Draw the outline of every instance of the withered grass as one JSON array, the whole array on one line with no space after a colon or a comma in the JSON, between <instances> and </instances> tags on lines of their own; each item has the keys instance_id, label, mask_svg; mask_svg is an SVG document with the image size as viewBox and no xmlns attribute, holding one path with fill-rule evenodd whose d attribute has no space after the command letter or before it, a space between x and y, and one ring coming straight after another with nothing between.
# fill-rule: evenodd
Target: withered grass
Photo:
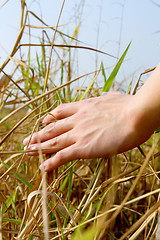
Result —
<instances>
[{"instance_id":1,"label":"withered grass","mask_svg":"<svg viewBox=\"0 0 160 240\"><path fill-rule=\"evenodd\" d=\"M25 1L21 1L21 11L20 30L15 44L10 54L0 68L1 73L6 77L4 82L0 81L0 180L0 239L93 239L97 240L102 239L158 239L159 226L158 213L160 206L160 183L160 162L159 133L155 133L149 140L140 147L108 159L79 159L48 173L39 170L39 165L51 155L43 155L39 149L39 157L31 157L25 154L22 142L25 137L43 128L42 119L48 112L62 103L100 95L100 88L94 86L94 81L87 90L81 85L77 88L77 92L73 94L74 84L77 80L81 82L89 76L94 79L98 70L72 78L72 51L79 49L85 51L97 51L97 53L112 56L97 49L89 48L83 45L78 39L78 33L77 28L71 37L58 29L64 1L55 27L47 25L41 18L31 11L28 11ZM34 29L40 29L42 36L39 44L30 42L31 34ZM11 61L15 68L13 73L6 73L5 68ZM31 15L41 23L41 27L33 25L29 20ZM28 28L28 42L22 43L24 32ZM33 59L30 58L33 47L37 47L37 52ZM140 81L141 75L131 93L135 94ZM46 30L53 30L52 41ZM56 44L56 38L61 40L63 44ZM24 49L27 53L27 57L22 57ZM140 75L145 74L155 68L151 68ZM59 82L53 81L57 78Z\"/></svg>"}]
</instances>

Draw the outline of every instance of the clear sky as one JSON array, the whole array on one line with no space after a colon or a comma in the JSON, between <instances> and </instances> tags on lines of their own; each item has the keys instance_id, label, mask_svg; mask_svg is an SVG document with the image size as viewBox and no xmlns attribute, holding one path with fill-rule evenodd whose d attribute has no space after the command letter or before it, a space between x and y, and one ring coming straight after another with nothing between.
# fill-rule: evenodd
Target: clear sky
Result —
<instances>
[{"instance_id":1,"label":"clear sky","mask_svg":"<svg viewBox=\"0 0 160 240\"><path fill-rule=\"evenodd\" d=\"M119 76L121 82L125 78L131 80L131 76L137 78L139 73L158 64L160 57L160 7L156 6L159 2L158 0L145 0L66 0L60 22L60 24L66 24L62 27L60 29L72 35L73 31L80 20L81 22L78 38L84 43L82 45L93 47L120 57L130 41L132 41L132 43L126 58L126 61ZM9 0L0 10L0 65L9 54L13 46L19 32L20 20L20 0ZM28 0L27 3L29 10L31 10L41 17L49 25L55 26L56 24L62 2L62 0L36 0L34 1ZM79 53L79 62L80 74L81 74L95 70L96 64L95 58L97 54L81 50ZM98 54L97 66L99 66L102 59L106 68L116 63L116 61L110 57ZM31 23L42 25L32 18L30 18ZM0 6L6 1L4 0L0 0ZM83 10L81 7L80 2L84 4ZM59 44L59 38L55 39ZM34 33L38 35L38 31ZM32 40L34 43L34 38Z\"/></svg>"}]
</instances>

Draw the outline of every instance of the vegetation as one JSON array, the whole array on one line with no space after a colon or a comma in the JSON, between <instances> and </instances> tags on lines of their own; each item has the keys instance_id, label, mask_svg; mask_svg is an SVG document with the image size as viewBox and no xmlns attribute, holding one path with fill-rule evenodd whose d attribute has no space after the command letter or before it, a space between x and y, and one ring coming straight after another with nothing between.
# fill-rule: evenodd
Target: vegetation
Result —
<instances>
[{"instance_id":1,"label":"vegetation","mask_svg":"<svg viewBox=\"0 0 160 240\"><path fill-rule=\"evenodd\" d=\"M160 154L159 143L159 131L144 144L138 148L111 158L103 159L80 159L59 168L49 173L39 171L39 164L49 158L48 154L31 157L27 155L22 143L25 136L31 134L39 129L43 128L42 119L52 109L65 102L78 101L87 98L101 95L102 91L109 91L112 86L129 48L129 44L108 77L103 62L95 72L72 77L73 69L74 53L79 49L86 51L94 51L100 54L108 54L97 49L89 48L79 42L78 37L79 25L70 37L57 29L63 8L63 4L55 27L48 26L41 18L31 11L27 11L26 0L21 0L21 8L20 31L13 49L8 57L1 66L0 71L4 74L0 81L0 210L0 239L71 239L75 240L108 239L155 239L158 227L158 210L160 206L159 193L159 172L160 168L159 159ZM30 39L32 30L39 27L34 25L29 20L32 15L41 25L41 37L38 43L31 43ZM11 61L16 69L9 76L4 70ZM131 92L131 86L127 89L128 94L134 94L137 89L140 77ZM99 76L104 79L103 87L97 87L96 80ZM28 42L22 44L24 33L28 28ZM57 34L62 44L55 44L55 38ZM53 38L49 39L48 30L53 31ZM81 83L75 92L75 81ZM92 79L85 89L84 83L88 81ZM23 54L24 48L27 55Z\"/></svg>"}]
</instances>

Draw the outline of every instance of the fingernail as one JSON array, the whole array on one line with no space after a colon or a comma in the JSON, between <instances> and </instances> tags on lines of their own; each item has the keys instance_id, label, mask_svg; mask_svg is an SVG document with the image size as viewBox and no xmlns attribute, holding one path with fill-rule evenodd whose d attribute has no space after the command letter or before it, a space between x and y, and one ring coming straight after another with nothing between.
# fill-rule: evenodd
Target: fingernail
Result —
<instances>
[{"instance_id":1,"label":"fingernail","mask_svg":"<svg viewBox=\"0 0 160 240\"><path fill-rule=\"evenodd\" d=\"M42 163L39 167L41 171L45 171L46 169L46 164L45 163L46 162Z\"/></svg>"},{"instance_id":2,"label":"fingernail","mask_svg":"<svg viewBox=\"0 0 160 240\"><path fill-rule=\"evenodd\" d=\"M42 122L43 124L47 124L46 123L45 117Z\"/></svg>"},{"instance_id":3,"label":"fingernail","mask_svg":"<svg viewBox=\"0 0 160 240\"><path fill-rule=\"evenodd\" d=\"M42 123L46 124L47 121L46 120L48 116L48 114L45 118L44 116L44 120L43 118Z\"/></svg>"},{"instance_id":4,"label":"fingernail","mask_svg":"<svg viewBox=\"0 0 160 240\"><path fill-rule=\"evenodd\" d=\"M27 150L27 146L24 146L24 151Z\"/></svg>"},{"instance_id":5,"label":"fingernail","mask_svg":"<svg viewBox=\"0 0 160 240\"><path fill-rule=\"evenodd\" d=\"M24 147L24 151L29 150L33 150L33 148L30 144L27 148L27 146ZM33 154L31 152L27 152L24 154L31 155Z\"/></svg>"},{"instance_id":6,"label":"fingernail","mask_svg":"<svg viewBox=\"0 0 160 240\"><path fill-rule=\"evenodd\" d=\"M27 146L25 146L24 149L25 152L27 150Z\"/></svg>"},{"instance_id":7,"label":"fingernail","mask_svg":"<svg viewBox=\"0 0 160 240\"><path fill-rule=\"evenodd\" d=\"M23 144L26 145L27 145L28 142L30 138L30 136L28 137L23 140Z\"/></svg>"}]
</instances>

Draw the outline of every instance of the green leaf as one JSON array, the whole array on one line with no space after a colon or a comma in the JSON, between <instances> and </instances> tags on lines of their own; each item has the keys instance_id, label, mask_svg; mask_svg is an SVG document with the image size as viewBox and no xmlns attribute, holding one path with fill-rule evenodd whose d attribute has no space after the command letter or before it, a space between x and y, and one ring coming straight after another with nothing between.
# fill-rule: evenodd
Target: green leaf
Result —
<instances>
[{"instance_id":1,"label":"green leaf","mask_svg":"<svg viewBox=\"0 0 160 240\"><path fill-rule=\"evenodd\" d=\"M60 190L62 193L65 188L69 177L69 175L67 175L64 180L62 184L61 185Z\"/></svg>"},{"instance_id":2,"label":"green leaf","mask_svg":"<svg viewBox=\"0 0 160 240\"><path fill-rule=\"evenodd\" d=\"M92 87L99 74L100 70L99 70L95 77L94 77L92 81L89 85L87 89L85 90L84 94L80 97L80 101L83 100L88 92Z\"/></svg>"},{"instance_id":3,"label":"green leaf","mask_svg":"<svg viewBox=\"0 0 160 240\"><path fill-rule=\"evenodd\" d=\"M2 209L2 217L3 215L10 206L11 205L16 193L16 192L17 191L13 192L5 202L5 204L3 204Z\"/></svg>"},{"instance_id":4,"label":"green leaf","mask_svg":"<svg viewBox=\"0 0 160 240\"><path fill-rule=\"evenodd\" d=\"M100 93L107 92L110 90L110 89L117 74L126 55L127 52L131 44L131 42L130 42L127 47L126 49L119 60L115 67L111 73L109 77L106 81L102 89L102 92Z\"/></svg>"},{"instance_id":5,"label":"green leaf","mask_svg":"<svg viewBox=\"0 0 160 240\"><path fill-rule=\"evenodd\" d=\"M36 57L38 68L39 73L40 71L40 65L38 53L36 51Z\"/></svg>"},{"instance_id":6,"label":"green leaf","mask_svg":"<svg viewBox=\"0 0 160 240\"><path fill-rule=\"evenodd\" d=\"M104 78L104 82L106 83L106 81L107 81L105 72L103 62L101 62L102 70L102 74Z\"/></svg>"},{"instance_id":7,"label":"green leaf","mask_svg":"<svg viewBox=\"0 0 160 240\"><path fill-rule=\"evenodd\" d=\"M113 186L113 184L104 194L100 200L97 206L96 212L95 215L96 217L98 213L103 202L103 201L110 190Z\"/></svg>"},{"instance_id":8,"label":"green leaf","mask_svg":"<svg viewBox=\"0 0 160 240\"><path fill-rule=\"evenodd\" d=\"M62 59L61 61L61 86L63 84L64 76L64 64ZM65 99L66 95L65 88L63 88L63 96Z\"/></svg>"},{"instance_id":9,"label":"green leaf","mask_svg":"<svg viewBox=\"0 0 160 240\"><path fill-rule=\"evenodd\" d=\"M129 93L131 89L132 81L131 81L128 86L126 93L126 94L130 94Z\"/></svg>"},{"instance_id":10,"label":"green leaf","mask_svg":"<svg viewBox=\"0 0 160 240\"><path fill-rule=\"evenodd\" d=\"M72 189L72 184L73 170L73 166L70 170L69 176L68 189L68 208L69 210L70 202L71 195Z\"/></svg>"},{"instance_id":11,"label":"green leaf","mask_svg":"<svg viewBox=\"0 0 160 240\"><path fill-rule=\"evenodd\" d=\"M11 171L17 178L31 189L33 188L33 185L31 184L19 174L14 170L11 170ZM10 166L2 161L1 162L5 167L9 169L10 167Z\"/></svg>"},{"instance_id":12,"label":"green leaf","mask_svg":"<svg viewBox=\"0 0 160 240\"><path fill-rule=\"evenodd\" d=\"M4 218L1 220L4 221L8 222L21 224L22 220L19 218L18 220L14 219Z\"/></svg>"},{"instance_id":13,"label":"green leaf","mask_svg":"<svg viewBox=\"0 0 160 240\"><path fill-rule=\"evenodd\" d=\"M72 102L75 102L77 100L78 96L79 95L81 91L83 86L87 79L87 77L86 77L80 88Z\"/></svg>"},{"instance_id":14,"label":"green leaf","mask_svg":"<svg viewBox=\"0 0 160 240\"><path fill-rule=\"evenodd\" d=\"M72 240L81 240L79 239L88 240L93 240L95 239L95 235L96 235L98 229L95 228L95 226L93 226L88 229L84 231L81 230L81 227L80 227L76 230L74 235L73 236Z\"/></svg>"},{"instance_id":15,"label":"green leaf","mask_svg":"<svg viewBox=\"0 0 160 240\"><path fill-rule=\"evenodd\" d=\"M160 128L159 127L156 131L155 129L155 133L159 133L160 132Z\"/></svg>"},{"instance_id":16,"label":"green leaf","mask_svg":"<svg viewBox=\"0 0 160 240\"><path fill-rule=\"evenodd\" d=\"M79 26L81 25L78 24L73 33L72 38L70 44L73 42L73 38L74 40L77 36L79 31Z\"/></svg>"}]
</instances>

